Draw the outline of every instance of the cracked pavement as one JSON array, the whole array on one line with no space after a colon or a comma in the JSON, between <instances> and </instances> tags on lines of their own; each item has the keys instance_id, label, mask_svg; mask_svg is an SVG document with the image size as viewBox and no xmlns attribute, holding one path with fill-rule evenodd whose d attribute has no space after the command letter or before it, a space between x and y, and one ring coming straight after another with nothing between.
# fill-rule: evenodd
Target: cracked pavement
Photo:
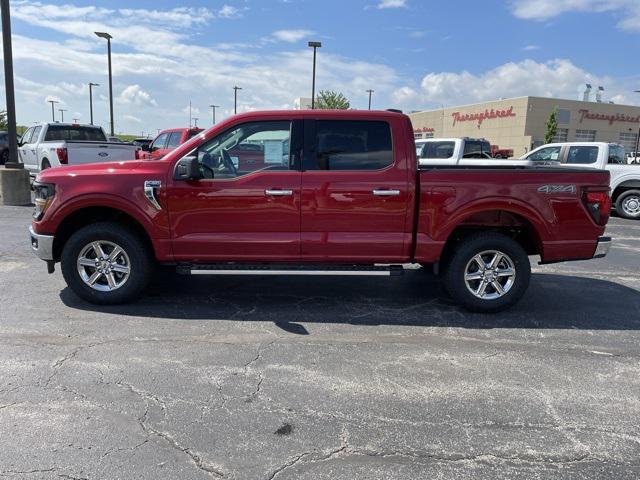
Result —
<instances>
[{"instance_id":1,"label":"cracked pavement","mask_svg":"<svg viewBox=\"0 0 640 480\"><path fill-rule=\"evenodd\" d=\"M640 478L640 258L640 223L613 218L608 233L618 239L609 257L599 260L535 267L531 287L522 304L499 315L468 314L451 303L431 274L418 270L391 279L318 277L181 277L167 272L159 275L143 300L127 306L99 307L80 302L66 287L59 271L47 276L44 263L32 256L26 235L32 209L0 206L0 478L35 479L395 479Z\"/></svg>"}]
</instances>

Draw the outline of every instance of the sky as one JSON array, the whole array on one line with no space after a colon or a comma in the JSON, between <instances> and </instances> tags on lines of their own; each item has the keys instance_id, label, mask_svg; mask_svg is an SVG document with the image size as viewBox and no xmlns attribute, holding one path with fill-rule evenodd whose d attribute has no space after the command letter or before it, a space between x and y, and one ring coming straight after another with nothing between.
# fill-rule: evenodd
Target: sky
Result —
<instances>
[{"instance_id":1,"label":"sky","mask_svg":"<svg viewBox=\"0 0 640 480\"><path fill-rule=\"evenodd\" d=\"M310 39L323 42L318 54L317 88L343 92L354 108L367 108L367 89L373 89L373 108L412 111L527 95L575 98L584 82L605 87L604 101L640 105L640 72L637 65L640 51L640 0L186 0L182 1L11 0L11 6L17 117L21 126L51 120L51 107L47 100L57 100L67 120L89 121L88 82L101 84L94 88L94 121L109 127L106 41L93 35L96 30L112 34L115 133L155 135L158 129L189 126L189 101L199 126L209 127L212 122L210 104L218 105L217 121L233 114L233 86L240 86L238 111L294 108L294 99L311 95L312 50L306 45ZM0 105L4 102L4 80Z\"/></svg>"}]
</instances>

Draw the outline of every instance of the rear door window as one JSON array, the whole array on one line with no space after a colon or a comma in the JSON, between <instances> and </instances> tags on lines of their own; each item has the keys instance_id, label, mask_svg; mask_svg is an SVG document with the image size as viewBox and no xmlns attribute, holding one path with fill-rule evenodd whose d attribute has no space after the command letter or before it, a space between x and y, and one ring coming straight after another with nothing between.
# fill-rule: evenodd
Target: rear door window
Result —
<instances>
[{"instance_id":1,"label":"rear door window","mask_svg":"<svg viewBox=\"0 0 640 480\"><path fill-rule=\"evenodd\" d=\"M378 170L386 168L393 164L393 153L391 131L389 124L383 121L337 120L318 120L316 124L315 155L315 164L308 166L312 169L323 170Z\"/></svg>"},{"instance_id":2,"label":"rear door window","mask_svg":"<svg viewBox=\"0 0 640 480\"><path fill-rule=\"evenodd\" d=\"M589 164L597 162L599 147L595 146L573 146L569 148L566 160L566 163L571 164Z\"/></svg>"},{"instance_id":3,"label":"rear door window","mask_svg":"<svg viewBox=\"0 0 640 480\"><path fill-rule=\"evenodd\" d=\"M173 149L180 145L181 137L182 136L181 132L173 132L168 136L168 141L166 147L168 149Z\"/></svg>"}]
</instances>

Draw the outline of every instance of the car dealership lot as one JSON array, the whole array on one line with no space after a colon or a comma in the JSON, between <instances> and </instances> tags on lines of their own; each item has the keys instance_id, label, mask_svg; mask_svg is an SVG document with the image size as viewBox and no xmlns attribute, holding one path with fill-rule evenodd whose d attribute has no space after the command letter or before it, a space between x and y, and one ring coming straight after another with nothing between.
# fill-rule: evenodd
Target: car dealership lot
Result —
<instances>
[{"instance_id":1,"label":"car dealership lot","mask_svg":"<svg viewBox=\"0 0 640 480\"><path fill-rule=\"evenodd\" d=\"M398 478L637 478L640 474L640 277L640 223L613 218L607 232L617 240L606 259L537 267L525 300L509 311L495 315L472 315L453 305L432 275L419 270L395 278L277 277L182 277L168 273L158 276L147 296L136 304L102 308L79 301L66 287L59 271L49 277L43 263L31 254L26 233L32 209L23 207L0 207L0 433L0 478L234 478L239 479Z\"/></svg>"}]
</instances>

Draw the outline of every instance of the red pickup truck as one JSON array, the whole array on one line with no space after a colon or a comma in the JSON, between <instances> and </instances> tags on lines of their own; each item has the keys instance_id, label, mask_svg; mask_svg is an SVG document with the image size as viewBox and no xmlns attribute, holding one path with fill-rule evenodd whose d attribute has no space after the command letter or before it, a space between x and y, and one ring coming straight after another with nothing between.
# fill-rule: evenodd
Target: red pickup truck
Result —
<instances>
[{"instance_id":1,"label":"red pickup truck","mask_svg":"<svg viewBox=\"0 0 640 480\"><path fill-rule=\"evenodd\" d=\"M157 159L162 157L197 134L203 131L203 129L197 128L175 128L161 131L150 145L143 145L137 155L137 159Z\"/></svg>"},{"instance_id":2,"label":"red pickup truck","mask_svg":"<svg viewBox=\"0 0 640 480\"><path fill-rule=\"evenodd\" d=\"M32 247L53 272L55 262L62 262L63 277L74 292L89 302L107 304L131 301L143 291L156 264L172 265L185 274L280 274L391 275L402 273L404 264L434 265L451 296L469 310L489 312L507 308L523 296L530 279L529 255L539 255L545 263L605 256L611 239L602 236L610 214L609 175L607 171L542 168L433 168L418 170L412 126L408 117L396 112L346 111L275 111L239 114L197 136L160 159L64 167L39 173L35 183L36 205L30 234Z\"/></svg>"}]
</instances>

